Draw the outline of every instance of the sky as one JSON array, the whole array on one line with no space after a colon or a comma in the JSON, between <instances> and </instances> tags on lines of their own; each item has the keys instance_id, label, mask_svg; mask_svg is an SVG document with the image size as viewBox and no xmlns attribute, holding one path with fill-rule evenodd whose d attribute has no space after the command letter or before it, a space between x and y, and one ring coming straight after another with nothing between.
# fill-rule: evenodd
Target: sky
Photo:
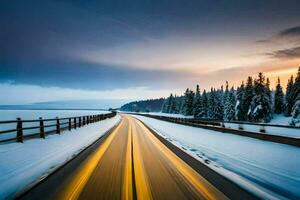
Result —
<instances>
[{"instance_id":1,"label":"sky","mask_svg":"<svg viewBox=\"0 0 300 200\"><path fill-rule=\"evenodd\" d=\"M111 0L88 1L84 0L57 1L53 0L34 1L30 0L25 1L3 0L0 4L0 104L25 104L37 102L94 99L118 100L130 100L166 97L170 92L180 94L188 87L194 88L197 83L202 90L222 85L228 80L230 85L237 86L250 75L256 76L258 72L264 72L266 76L270 77L273 85L279 75L284 86L290 74L295 74L300 64L300 4L298 0L253 0L249 1L229 0Z\"/></svg>"}]
</instances>

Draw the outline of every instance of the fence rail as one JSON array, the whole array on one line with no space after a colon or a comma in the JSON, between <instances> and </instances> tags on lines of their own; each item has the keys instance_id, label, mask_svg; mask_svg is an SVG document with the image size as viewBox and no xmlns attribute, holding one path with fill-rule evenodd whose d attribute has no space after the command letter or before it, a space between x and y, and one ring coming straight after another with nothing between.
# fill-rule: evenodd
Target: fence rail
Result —
<instances>
[{"instance_id":1,"label":"fence rail","mask_svg":"<svg viewBox=\"0 0 300 200\"><path fill-rule=\"evenodd\" d=\"M0 125L4 125L15 126L15 128L9 128L4 130L0 130L0 143L10 142L12 141L23 142L25 139L38 137L43 138L50 134L60 134L62 130L67 130L76 129L82 127L91 123L97 122L109 118L116 116L116 112L110 112L112 113L105 114L91 115L71 117L57 118L44 119L41 117L36 120L22 120L21 118L17 118L17 120L0 121Z\"/></svg>"},{"instance_id":2,"label":"fence rail","mask_svg":"<svg viewBox=\"0 0 300 200\"><path fill-rule=\"evenodd\" d=\"M239 124L237 129L229 127L226 127L226 123L230 123L232 122L212 121L206 120L202 120L190 118L179 118L163 116L137 113L129 113L132 114L139 115L170 122L185 125L201 128L217 131L224 133L228 133L243 136L264 140L278 143L291 145L295 146L300 147L300 137L299 139L300 131L300 127L285 126L277 125L279 126L273 125L269 127L276 127L284 129L291 128L296 132L298 137L293 137L282 135L278 135L271 133L267 133L268 126L267 124L251 123L243 123ZM256 132L249 130L244 130L243 125L258 125L260 129ZM285 131L287 130L282 130Z\"/></svg>"}]
</instances>

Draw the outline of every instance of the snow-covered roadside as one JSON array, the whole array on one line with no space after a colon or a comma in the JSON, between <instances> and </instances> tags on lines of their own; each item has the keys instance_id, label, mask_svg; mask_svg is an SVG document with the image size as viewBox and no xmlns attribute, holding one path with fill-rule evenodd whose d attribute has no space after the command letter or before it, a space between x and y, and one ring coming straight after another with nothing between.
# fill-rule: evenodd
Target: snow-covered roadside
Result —
<instances>
[{"instance_id":1,"label":"snow-covered roadside","mask_svg":"<svg viewBox=\"0 0 300 200\"><path fill-rule=\"evenodd\" d=\"M266 134L276 135L295 138L300 138L300 128L298 127L290 127L292 128L282 127L268 126L268 124L283 125L289 125L288 123L291 119L291 117L286 117L282 115L275 115L271 122L266 124L254 124L248 123L250 124L244 123L235 123L227 122L223 125L227 128L235 129L239 129L240 126L244 129L242 130L250 131L258 133L261 133L261 129L264 129ZM171 114L158 112L156 113L142 113L142 112L138 114L143 114L157 116L162 116L178 118L193 118L193 116L186 116L179 114ZM133 112L132 114L137 114Z\"/></svg>"},{"instance_id":2,"label":"snow-covered roadside","mask_svg":"<svg viewBox=\"0 0 300 200\"><path fill-rule=\"evenodd\" d=\"M115 117L98 122L97 122L75 130L62 132L62 135L51 135L43 139L34 139L28 140L24 143L13 143L0 145L0 199L8 199L13 197L18 192L28 185L38 180L53 171L64 163L72 158L85 148L91 144L120 121L120 114Z\"/></svg>"},{"instance_id":3,"label":"snow-covered roadside","mask_svg":"<svg viewBox=\"0 0 300 200\"><path fill-rule=\"evenodd\" d=\"M261 125L243 124L235 123L224 123L224 125L226 128L239 129L240 126L241 128L242 126L243 130L255 132L260 133L261 128L262 129L264 129L266 134L283 136L287 137L296 138L300 138L300 128L298 127L293 127L289 128L283 127L267 126ZM261 133L261 134L265 134L263 133Z\"/></svg>"},{"instance_id":4,"label":"snow-covered roadside","mask_svg":"<svg viewBox=\"0 0 300 200\"><path fill-rule=\"evenodd\" d=\"M300 148L287 145L279 144L236 135L226 134L204 129L181 125L176 124L141 116L133 115L144 122L174 144L178 146L197 159L217 172L230 179L248 190L265 199L300 199Z\"/></svg>"},{"instance_id":5,"label":"snow-covered roadside","mask_svg":"<svg viewBox=\"0 0 300 200\"><path fill-rule=\"evenodd\" d=\"M147 115L162 116L168 117L181 118L193 118L193 116L186 116L182 114L173 114L169 113L157 112L125 112L123 113L133 114L143 114ZM124 112L122 111L118 111L121 113L122 113Z\"/></svg>"}]
</instances>

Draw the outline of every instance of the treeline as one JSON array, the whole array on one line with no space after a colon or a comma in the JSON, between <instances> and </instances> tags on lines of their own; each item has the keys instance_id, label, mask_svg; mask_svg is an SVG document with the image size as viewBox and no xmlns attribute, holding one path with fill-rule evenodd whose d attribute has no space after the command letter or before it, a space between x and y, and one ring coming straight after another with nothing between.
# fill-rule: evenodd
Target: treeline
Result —
<instances>
[{"instance_id":1,"label":"treeline","mask_svg":"<svg viewBox=\"0 0 300 200\"><path fill-rule=\"evenodd\" d=\"M284 113L285 116L292 116L291 124L293 125L300 124L300 66L295 81L292 75L288 81L285 94L280 83L280 78L278 78L276 87L274 92L270 88L270 83L269 79L264 77L263 73L259 73L257 78L253 79L251 76L237 88L230 87L227 81L224 89L222 85L219 89L212 88L208 91L204 90L201 94L199 85L198 84L195 91L188 88L182 96L178 96L171 94L165 101L162 108L162 112L167 113L171 113L187 115L192 115L196 118L222 120L230 121L235 120L240 121L263 122L268 122L271 120L274 113L279 114Z\"/></svg>"},{"instance_id":2,"label":"treeline","mask_svg":"<svg viewBox=\"0 0 300 200\"><path fill-rule=\"evenodd\" d=\"M131 102L124 105L120 108L121 111L136 112L160 112L163 104L164 104L165 100L164 98L159 98L161 99L153 99L138 101Z\"/></svg>"}]
</instances>

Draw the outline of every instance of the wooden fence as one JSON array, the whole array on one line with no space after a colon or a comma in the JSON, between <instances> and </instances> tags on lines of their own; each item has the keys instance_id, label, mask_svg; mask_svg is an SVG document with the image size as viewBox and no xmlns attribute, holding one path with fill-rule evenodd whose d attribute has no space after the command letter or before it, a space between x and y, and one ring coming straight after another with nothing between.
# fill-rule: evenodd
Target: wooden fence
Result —
<instances>
[{"instance_id":1,"label":"wooden fence","mask_svg":"<svg viewBox=\"0 0 300 200\"><path fill-rule=\"evenodd\" d=\"M112 113L104 114L92 115L72 117L58 118L58 117L50 119L44 119L40 117L38 120L22 120L21 118L17 118L17 120L4 121L0 121L0 125L6 125L15 124L15 128L8 129L4 130L0 130L0 143L9 142L13 141L22 142L26 139L39 137L44 138L50 134L60 134L62 130L67 130L76 129L82 127L91 123L93 123L109 118L116 116L116 112L110 112ZM34 125L35 126L25 126L28 125ZM27 131L29 133L24 133Z\"/></svg>"},{"instance_id":2,"label":"wooden fence","mask_svg":"<svg viewBox=\"0 0 300 200\"><path fill-rule=\"evenodd\" d=\"M249 137L262 140L268 141L300 147L300 137L296 138L287 136L279 135L275 135L271 133L266 133L266 127L291 128L298 132L299 129L299 136L300 134L300 127L289 126L283 125L270 125L266 124L254 123L242 122L237 129L229 128L225 127L225 123L234 123L238 124L238 122L228 122L218 121L204 120L189 118L181 118L162 116L146 114L136 113L129 113L132 114L139 115L170 122L184 125L207 129L217 131L219 132L232 134ZM244 130L243 125L259 125L260 127L259 132L256 132Z\"/></svg>"}]
</instances>

